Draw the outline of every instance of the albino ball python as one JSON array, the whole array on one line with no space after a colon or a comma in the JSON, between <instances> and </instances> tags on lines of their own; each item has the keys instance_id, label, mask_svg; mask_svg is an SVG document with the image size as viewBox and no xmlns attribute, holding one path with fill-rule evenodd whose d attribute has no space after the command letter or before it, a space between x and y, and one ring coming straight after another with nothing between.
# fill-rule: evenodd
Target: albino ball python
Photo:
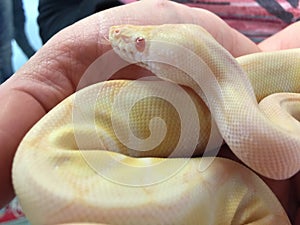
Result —
<instances>
[{"instance_id":1,"label":"albino ball python","mask_svg":"<svg viewBox=\"0 0 300 225\"><path fill-rule=\"evenodd\" d=\"M298 92L300 87L300 49L267 53L259 53L235 59L199 26L187 24L154 26L139 26L123 25L110 28L109 38L115 52L127 61L136 62L150 70L163 80L151 78L135 81L116 80L98 83L81 90L64 100L36 124L28 133L18 148L13 165L13 183L25 214L32 224L50 224L87 222L112 224L290 224L288 217L274 195L258 176L242 165L227 159L213 157L221 144L220 134L235 154L247 165L262 175L276 179L286 179L297 173L300 167L300 138L299 133L300 97L296 94L277 94L262 101L262 106L258 106L257 101L272 93L283 92ZM203 153L212 157L196 157ZM271 109L270 102L276 102L275 107ZM205 102L211 111L211 117ZM263 108L271 113L266 114Z\"/></svg>"}]
</instances>

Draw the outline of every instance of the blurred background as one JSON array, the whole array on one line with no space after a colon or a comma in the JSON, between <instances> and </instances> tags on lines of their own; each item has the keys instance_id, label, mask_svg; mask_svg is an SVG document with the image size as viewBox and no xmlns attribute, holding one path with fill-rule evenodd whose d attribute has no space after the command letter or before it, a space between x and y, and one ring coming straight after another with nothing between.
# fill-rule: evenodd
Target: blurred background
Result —
<instances>
[{"instance_id":1,"label":"blurred background","mask_svg":"<svg viewBox=\"0 0 300 225\"><path fill-rule=\"evenodd\" d=\"M25 31L30 42L30 43L35 50L38 50L42 45L42 43L39 34L39 30L36 18L37 18L38 14L38 0L25 0L27 1L23 1L23 5L25 13L26 19ZM13 39L12 45L13 49L13 68L15 71L19 69L27 60L26 56L25 55Z\"/></svg>"}]
</instances>

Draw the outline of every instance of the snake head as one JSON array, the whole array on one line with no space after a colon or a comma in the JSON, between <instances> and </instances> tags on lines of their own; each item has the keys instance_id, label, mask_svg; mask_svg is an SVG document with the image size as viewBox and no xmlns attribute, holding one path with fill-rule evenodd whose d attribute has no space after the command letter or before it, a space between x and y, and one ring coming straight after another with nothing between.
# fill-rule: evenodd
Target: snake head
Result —
<instances>
[{"instance_id":1,"label":"snake head","mask_svg":"<svg viewBox=\"0 0 300 225\"><path fill-rule=\"evenodd\" d=\"M126 25L120 25L118 26L112 26L109 31L109 39L113 49L117 54L125 60L134 63L142 62L147 53L148 48L148 44L147 40L149 37L151 29L147 26L143 27L142 26Z\"/></svg>"},{"instance_id":2,"label":"snake head","mask_svg":"<svg viewBox=\"0 0 300 225\"><path fill-rule=\"evenodd\" d=\"M209 33L199 26L191 24L175 24L151 25L142 26L136 25L126 25L111 26L109 32L109 40L114 51L123 59L131 63L137 63L142 66L149 68L151 63L150 61L170 58L174 58L174 54L181 59L181 52L184 48L193 52L197 51L197 49L202 51L196 53L206 55L206 51L208 51L207 46L204 45L205 41L200 41L202 39L213 40Z\"/></svg>"}]
</instances>

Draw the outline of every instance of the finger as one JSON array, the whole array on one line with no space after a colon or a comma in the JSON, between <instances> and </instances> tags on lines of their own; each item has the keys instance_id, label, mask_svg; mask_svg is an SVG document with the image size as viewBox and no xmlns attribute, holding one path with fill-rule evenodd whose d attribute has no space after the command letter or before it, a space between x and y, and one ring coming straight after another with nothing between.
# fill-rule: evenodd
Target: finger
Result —
<instances>
[{"instance_id":1,"label":"finger","mask_svg":"<svg viewBox=\"0 0 300 225\"><path fill-rule=\"evenodd\" d=\"M271 51L278 50L295 48L299 48L300 46L300 36L298 35L300 31L300 21L299 21L287 27L286 28L267 39L260 43L259 46L262 51Z\"/></svg>"}]
</instances>

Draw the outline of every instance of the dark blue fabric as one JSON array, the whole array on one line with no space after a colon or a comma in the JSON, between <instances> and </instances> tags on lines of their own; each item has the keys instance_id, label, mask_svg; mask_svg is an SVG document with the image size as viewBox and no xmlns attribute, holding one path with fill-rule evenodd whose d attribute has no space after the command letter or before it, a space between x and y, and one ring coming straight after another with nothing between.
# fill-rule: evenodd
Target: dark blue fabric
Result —
<instances>
[{"instance_id":1,"label":"dark blue fabric","mask_svg":"<svg viewBox=\"0 0 300 225\"><path fill-rule=\"evenodd\" d=\"M13 72L11 59L12 55L12 52L11 41L13 37L13 20L12 15L13 5L11 0L1 0L0 3L0 83L4 82L5 80L11 76Z\"/></svg>"},{"instance_id":2,"label":"dark blue fabric","mask_svg":"<svg viewBox=\"0 0 300 225\"><path fill-rule=\"evenodd\" d=\"M70 25L79 20L99 11L100 11L122 4L117 0L63 0L65 1L57 0L39 0L39 11L38 22L40 30L40 35L43 42L44 43L52 37L57 32L65 27Z\"/></svg>"}]
</instances>

